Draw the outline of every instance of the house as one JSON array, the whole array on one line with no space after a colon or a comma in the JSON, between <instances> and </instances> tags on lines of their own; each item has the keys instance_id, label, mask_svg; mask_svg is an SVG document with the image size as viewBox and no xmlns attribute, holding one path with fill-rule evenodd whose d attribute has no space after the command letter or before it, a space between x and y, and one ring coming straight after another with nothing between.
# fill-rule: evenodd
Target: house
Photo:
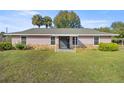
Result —
<instances>
[{"instance_id":1,"label":"house","mask_svg":"<svg viewBox=\"0 0 124 93\"><path fill-rule=\"evenodd\" d=\"M106 43L110 43L113 36L117 36L119 34L114 34L102 32L97 31L92 29L76 28L51 28L47 29L43 28L34 28L30 29L19 32L9 33L5 35L11 35L12 37L12 44L15 45L17 43L21 43L32 46L34 45L38 45L52 47L54 46L54 48L59 49L73 49L75 47L85 47L98 45L101 42Z\"/></svg>"}]
</instances>

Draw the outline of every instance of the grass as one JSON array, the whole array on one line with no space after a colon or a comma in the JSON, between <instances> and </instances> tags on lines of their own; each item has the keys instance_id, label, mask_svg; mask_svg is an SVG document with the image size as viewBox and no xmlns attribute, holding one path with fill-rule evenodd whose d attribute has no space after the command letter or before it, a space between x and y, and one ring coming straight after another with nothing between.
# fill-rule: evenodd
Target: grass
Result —
<instances>
[{"instance_id":1,"label":"grass","mask_svg":"<svg viewBox=\"0 0 124 93\"><path fill-rule=\"evenodd\" d=\"M106 52L95 50L81 50L76 53L70 52L57 52L57 53L50 51L27 50L23 51L25 50L19 51L20 50L15 50L0 52L0 82L72 82L88 82L86 83L93 82L124 82L124 49L119 50L121 51L110 52Z\"/></svg>"}]
</instances>

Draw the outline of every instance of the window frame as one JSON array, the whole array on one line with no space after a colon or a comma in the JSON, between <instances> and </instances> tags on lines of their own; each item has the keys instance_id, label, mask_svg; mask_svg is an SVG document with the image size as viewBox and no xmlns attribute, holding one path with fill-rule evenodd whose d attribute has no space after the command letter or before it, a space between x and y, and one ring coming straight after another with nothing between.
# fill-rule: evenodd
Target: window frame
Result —
<instances>
[{"instance_id":1,"label":"window frame","mask_svg":"<svg viewBox=\"0 0 124 93\"><path fill-rule=\"evenodd\" d=\"M27 37L25 36L21 36L21 44L22 44L26 45L27 41Z\"/></svg>"},{"instance_id":2,"label":"window frame","mask_svg":"<svg viewBox=\"0 0 124 93\"><path fill-rule=\"evenodd\" d=\"M51 45L55 45L55 36L51 36Z\"/></svg>"},{"instance_id":3,"label":"window frame","mask_svg":"<svg viewBox=\"0 0 124 93\"><path fill-rule=\"evenodd\" d=\"M78 43L78 37L76 37L72 37L72 43L73 45L77 45ZM76 42L75 39L75 38L76 38Z\"/></svg>"},{"instance_id":4,"label":"window frame","mask_svg":"<svg viewBox=\"0 0 124 93\"><path fill-rule=\"evenodd\" d=\"M98 45L100 42L100 37L99 36L94 36L94 45ZM97 40L95 40L96 38L97 37Z\"/></svg>"}]
</instances>

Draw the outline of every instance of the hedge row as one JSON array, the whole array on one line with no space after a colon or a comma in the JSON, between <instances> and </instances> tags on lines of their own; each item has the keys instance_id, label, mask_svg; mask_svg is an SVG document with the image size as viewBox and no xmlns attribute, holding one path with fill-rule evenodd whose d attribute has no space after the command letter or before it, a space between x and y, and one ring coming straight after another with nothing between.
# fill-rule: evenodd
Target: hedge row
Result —
<instances>
[{"instance_id":1,"label":"hedge row","mask_svg":"<svg viewBox=\"0 0 124 93\"><path fill-rule=\"evenodd\" d=\"M119 48L118 44L114 43L101 43L100 42L99 47L98 49L102 51L115 51L119 50Z\"/></svg>"}]
</instances>

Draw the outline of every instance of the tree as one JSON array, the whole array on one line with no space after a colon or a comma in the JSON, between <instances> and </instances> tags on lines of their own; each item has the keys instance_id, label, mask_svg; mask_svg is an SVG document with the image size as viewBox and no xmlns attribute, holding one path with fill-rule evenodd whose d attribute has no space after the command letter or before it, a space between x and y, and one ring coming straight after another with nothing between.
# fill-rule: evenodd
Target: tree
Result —
<instances>
[{"instance_id":1,"label":"tree","mask_svg":"<svg viewBox=\"0 0 124 93\"><path fill-rule=\"evenodd\" d=\"M124 30L124 23L119 21L120 22L113 22L111 26L113 29L120 30Z\"/></svg>"},{"instance_id":2,"label":"tree","mask_svg":"<svg viewBox=\"0 0 124 93\"><path fill-rule=\"evenodd\" d=\"M95 30L97 30L101 32L111 32L110 28L108 27L101 27L99 28L95 28Z\"/></svg>"},{"instance_id":3,"label":"tree","mask_svg":"<svg viewBox=\"0 0 124 93\"><path fill-rule=\"evenodd\" d=\"M124 31L120 31L119 34L118 38L119 37L120 38L124 38Z\"/></svg>"},{"instance_id":4,"label":"tree","mask_svg":"<svg viewBox=\"0 0 124 93\"><path fill-rule=\"evenodd\" d=\"M11 36L7 36L3 34L5 34L5 32L1 32L0 35L0 41L12 42L11 41Z\"/></svg>"},{"instance_id":5,"label":"tree","mask_svg":"<svg viewBox=\"0 0 124 93\"><path fill-rule=\"evenodd\" d=\"M113 22L111 26L112 27L114 32L118 34L120 35L116 37L120 38L124 38L124 23L120 21L118 22Z\"/></svg>"},{"instance_id":6,"label":"tree","mask_svg":"<svg viewBox=\"0 0 124 93\"><path fill-rule=\"evenodd\" d=\"M38 15L33 15L32 20L32 24L35 25L37 25L40 29L40 26L44 25L43 24L43 20L42 16L37 14Z\"/></svg>"},{"instance_id":7,"label":"tree","mask_svg":"<svg viewBox=\"0 0 124 93\"><path fill-rule=\"evenodd\" d=\"M44 19L44 24L46 27L47 28L52 26L52 21L51 17L47 16L45 16Z\"/></svg>"},{"instance_id":8,"label":"tree","mask_svg":"<svg viewBox=\"0 0 124 93\"><path fill-rule=\"evenodd\" d=\"M54 23L55 27L60 28L80 28L81 27L80 18L79 17L75 12L71 11L72 12L64 11L60 11L56 17L54 19Z\"/></svg>"},{"instance_id":9,"label":"tree","mask_svg":"<svg viewBox=\"0 0 124 93\"><path fill-rule=\"evenodd\" d=\"M1 32L0 35L2 37L4 37L5 32Z\"/></svg>"}]
</instances>

